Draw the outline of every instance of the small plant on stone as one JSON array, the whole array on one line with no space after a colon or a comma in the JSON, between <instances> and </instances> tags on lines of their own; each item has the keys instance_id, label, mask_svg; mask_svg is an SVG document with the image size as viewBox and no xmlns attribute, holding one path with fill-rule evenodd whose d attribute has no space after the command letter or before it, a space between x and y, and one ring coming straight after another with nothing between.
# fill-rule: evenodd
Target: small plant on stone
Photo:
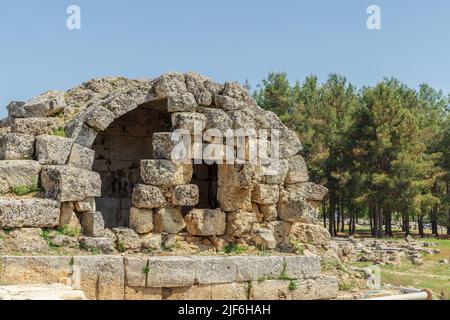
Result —
<instances>
[{"instance_id":1,"label":"small plant on stone","mask_svg":"<svg viewBox=\"0 0 450 320\"><path fill-rule=\"evenodd\" d=\"M120 253L124 253L126 251L125 244L121 241L120 240L117 244L117 249Z\"/></svg>"},{"instance_id":2,"label":"small plant on stone","mask_svg":"<svg viewBox=\"0 0 450 320\"><path fill-rule=\"evenodd\" d=\"M66 133L64 129L65 128L56 128L58 129L53 129L52 133L51 134L51 135L61 137L66 137Z\"/></svg>"},{"instance_id":3,"label":"small plant on stone","mask_svg":"<svg viewBox=\"0 0 450 320\"><path fill-rule=\"evenodd\" d=\"M100 252L98 248L92 248L91 247L90 252L92 255L96 255L100 254Z\"/></svg>"},{"instance_id":4,"label":"small plant on stone","mask_svg":"<svg viewBox=\"0 0 450 320\"><path fill-rule=\"evenodd\" d=\"M235 254L240 254L246 252L247 250L246 248L239 245L238 244L230 243L231 244L227 244L224 248L224 252L228 254L234 253Z\"/></svg>"},{"instance_id":5,"label":"small plant on stone","mask_svg":"<svg viewBox=\"0 0 450 320\"><path fill-rule=\"evenodd\" d=\"M37 179L32 185L19 185L12 188L11 190L15 195L19 196L23 196L32 193L41 191L40 190Z\"/></svg>"},{"instance_id":6,"label":"small plant on stone","mask_svg":"<svg viewBox=\"0 0 450 320\"><path fill-rule=\"evenodd\" d=\"M81 235L81 231L79 227L76 227L68 225L64 225L62 228L58 228L57 231L59 234L71 237L77 237Z\"/></svg>"},{"instance_id":7,"label":"small plant on stone","mask_svg":"<svg viewBox=\"0 0 450 320\"><path fill-rule=\"evenodd\" d=\"M74 257L72 256L69 262L69 266L73 266L74 264Z\"/></svg>"},{"instance_id":8,"label":"small plant on stone","mask_svg":"<svg viewBox=\"0 0 450 320\"><path fill-rule=\"evenodd\" d=\"M282 270L278 276L278 280L290 280L292 279L288 276L287 271L287 263L285 260L283 264L283 268Z\"/></svg>"},{"instance_id":9,"label":"small plant on stone","mask_svg":"<svg viewBox=\"0 0 450 320\"><path fill-rule=\"evenodd\" d=\"M298 285L294 280L290 280L289 282L288 289L290 291L294 291L298 289Z\"/></svg>"},{"instance_id":10,"label":"small plant on stone","mask_svg":"<svg viewBox=\"0 0 450 320\"><path fill-rule=\"evenodd\" d=\"M150 267L149 266L145 266L142 271L143 271L144 274L148 274L150 271Z\"/></svg>"},{"instance_id":11,"label":"small plant on stone","mask_svg":"<svg viewBox=\"0 0 450 320\"><path fill-rule=\"evenodd\" d=\"M50 241L50 231L47 229L43 229L41 235L44 240L48 242Z\"/></svg>"},{"instance_id":12,"label":"small plant on stone","mask_svg":"<svg viewBox=\"0 0 450 320\"><path fill-rule=\"evenodd\" d=\"M300 255L304 255L304 248L302 244L296 240L292 238L290 238L289 241L291 245L294 249L296 254Z\"/></svg>"}]
</instances>

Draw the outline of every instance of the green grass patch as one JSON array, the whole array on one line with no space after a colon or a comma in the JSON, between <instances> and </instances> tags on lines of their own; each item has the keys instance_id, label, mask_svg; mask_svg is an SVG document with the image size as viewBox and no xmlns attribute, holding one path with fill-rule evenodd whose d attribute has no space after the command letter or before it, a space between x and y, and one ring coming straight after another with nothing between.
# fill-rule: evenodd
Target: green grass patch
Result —
<instances>
[{"instance_id":1,"label":"green grass patch","mask_svg":"<svg viewBox=\"0 0 450 320\"><path fill-rule=\"evenodd\" d=\"M66 137L66 133L64 128L57 128L52 130L51 135L61 137Z\"/></svg>"},{"instance_id":2,"label":"green grass patch","mask_svg":"<svg viewBox=\"0 0 450 320\"><path fill-rule=\"evenodd\" d=\"M244 247L237 244L229 243L231 244L227 244L224 248L224 252L227 254L231 254L233 253L235 254L239 254L244 253L248 251L248 249Z\"/></svg>"},{"instance_id":3,"label":"green grass patch","mask_svg":"<svg viewBox=\"0 0 450 320\"><path fill-rule=\"evenodd\" d=\"M21 185L15 186L11 188L12 193L13 193L18 196L22 196L33 193L38 192L42 191L41 190L38 184L38 183L37 179L32 185Z\"/></svg>"},{"instance_id":4,"label":"green grass patch","mask_svg":"<svg viewBox=\"0 0 450 320\"><path fill-rule=\"evenodd\" d=\"M81 230L79 227L69 226L71 225L66 225L61 228L58 228L57 231L59 234L71 237L77 237L81 235Z\"/></svg>"}]
</instances>

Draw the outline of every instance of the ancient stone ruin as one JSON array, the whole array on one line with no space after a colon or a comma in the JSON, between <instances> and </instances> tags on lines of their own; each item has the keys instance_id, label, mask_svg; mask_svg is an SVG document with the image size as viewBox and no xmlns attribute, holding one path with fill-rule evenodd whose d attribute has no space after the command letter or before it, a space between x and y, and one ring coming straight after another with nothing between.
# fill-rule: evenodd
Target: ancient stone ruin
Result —
<instances>
[{"instance_id":1,"label":"ancient stone ruin","mask_svg":"<svg viewBox=\"0 0 450 320\"><path fill-rule=\"evenodd\" d=\"M328 232L318 224L318 203L328 194L326 189L309 181L306 165L301 155L302 146L296 134L285 126L274 113L261 109L243 88L235 83L218 84L195 73L168 73L154 80L130 80L123 78L107 78L89 81L66 92L49 91L26 102L11 102L8 106L8 117L0 122L0 229L7 230L14 250L22 252L42 252L38 239L42 230L48 233L52 245L60 247L74 247L106 254L169 251L180 249L180 253L221 252L228 246L239 245L288 253L317 254L327 257L335 257ZM228 129L265 130L270 134L276 131L279 136L277 170L267 175L267 162L250 160L246 151L252 147L247 136L231 147L224 144L225 138L202 141L202 137L209 129L216 129L223 133ZM191 145L186 149L188 161L180 162L173 158L173 151L176 146L172 133L181 129L192 138L200 138L201 146ZM198 160L197 155L213 144L217 147L213 164ZM231 152L240 163L228 163L227 152ZM56 229L70 232L55 233ZM256 133L256 140L264 140Z\"/></svg>"}]
</instances>

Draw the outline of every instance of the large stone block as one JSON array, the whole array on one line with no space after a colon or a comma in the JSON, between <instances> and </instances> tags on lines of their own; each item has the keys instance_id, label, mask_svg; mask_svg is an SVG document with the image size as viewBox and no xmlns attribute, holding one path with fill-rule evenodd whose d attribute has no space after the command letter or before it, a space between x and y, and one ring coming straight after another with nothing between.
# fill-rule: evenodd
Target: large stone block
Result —
<instances>
[{"instance_id":1,"label":"large stone block","mask_svg":"<svg viewBox=\"0 0 450 320\"><path fill-rule=\"evenodd\" d=\"M164 232L171 234L177 234L186 227L186 225L182 215L179 207L167 207L163 208L157 209L156 208L154 216L154 230L159 233Z\"/></svg>"},{"instance_id":2,"label":"large stone block","mask_svg":"<svg viewBox=\"0 0 450 320\"><path fill-rule=\"evenodd\" d=\"M191 235L200 236L212 236L221 235L225 234L226 230L226 215L223 211L219 210L205 209L192 209L185 218L187 230Z\"/></svg>"},{"instance_id":3,"label":"large stone block","mask_svg":"<svg viewBox=\"0 0 450 320\"><path fill-rule=\"evenodd\" d=\"M60 203L53 200L32 198L30 199L17 200L13 199L0 199L0 228L24 228L28 227L33 228L50 228L55 227L58 225L60 213Z\"/></svg>"},{"instance_id":4,"label":"large stone block","mask_svg":"<svg viewBox=\"0 0 450 320\"><path fill-rule=\"evenodd\" d=\"M197 103L193 94L188 92L184 92L186 93L176 93L170 94L167 98L167 111L171 113L178 112L193 112L197 111L198 107Z\"/></svg>"},{"instance_id":5,"label":"large stone block","mask_svg":"<svg viewBox=\"0 0 450 320\"><path fill-rule=\"evenodd\" d=\"M73 141L72 139L57 136L47 135L41 135L36 138L36 157L39 163L46 165L65 165L70 153L72 149Z\"/></svg>"},{"instance_id":6,"label":"large stone block","mask_svg":"<svg viewBox=\"0 0 450 320\"><path fill-rule=\"evenodd\" d=\"M91 252L96 251L102 254L112 254L116 252L115 249L115 240L110 237L88 237L84 236L79 238L79 244L80 248L86 251Z\"/></svg>"},{"instance_id":7,"label":"large stone block","mask_svg":"<svg viewBox=\"0 0 450 320\"><path fill-rule=\"evenodd\" d=\"M147 287L163 288L182 287L188 287L194 284L196 276L197 265L195 260L190 257L184 257L168 256L166 257L150 257L148 263L149 271L147 275Z\"/></svg>"},{"instance_id":8,"label":"large stone block","mask_svg":"<svg viewBox=\"0 0 450 320\"><path fill-rule=\"evenodd\" d=\"M11 133L8 133L0 135L0 160L22 160L33 159L34 152L35 138L34 136L26 134Z\"/></svg>"},{"instance_id":9,"label":"large stone block","mask_svg":"<svg viewBox=\"0 0 450 320\"><path fill-rule=\"evenodd\" d=\"M63 300L68 301L87 300L84 294L81 290L75 290L72 288L63 284L52 284L48 285L36 284L34 285L28 285L0 286L0 300L5 301L40 301L44 300L49 301L59 301Z\"/></svg>"},{"instance_id":10,"label":"large stone block","mask_svg":"<svg viewBox=\"0 0 450 320\"><path fill-rule=\"evenodd\" d=\"M145 301L162 300L162 288L151 288L131 287L127 287L129 286L125 287L125 300L130 301Z\"/></svg>"},{"instance_id":11,"label":"large stone block","mask_svg":"<svg viewBox=\"0 0 450 320\"><path fill-rule=\"evenodd\" d=\"M259 184L254 186L254 188L252 192L252 201L262 205L268 205L275 204L278 202L279 198L279 194L280 190L278 185L271 185Z\"/></svg>"},{"instance_id":12,"label":"large stone block","mask_svg":"<svg viewBox=\"0 0 450 320\"><path fill-rule=\"evenodd\" d=\"M8 111L11 116L18 118L45 117L50 117L55 115L63 110L66 106L66 104L64 96L64 92L56 91L49 91L41 95L33 98L24 104L22 103L13 103L8 106Z\"/></svg>"},{"instance_id":13,"label":"large stone block","mask_svg":"<svg viewBox=\"0 0 450 320\"><path fill-rule=\"evenodd\" d=\"M157 187L146 185L138 184L133 188L132 202L135 207L142 209L150 209L163 207L167 206L167 202L160 189Z\"/></svg>"},{"instance_id":14,"label":"large stone block","mask_svg":"<svg viewBox=\"0 0 450 320\"><path fill-rule=\"evenodd\" d=\"M265 257L253 256L239 256L227 258L231 259L236 266L236 281L239 282L256 281L265 278L275 278L281 274L283 270L283 265L284 261L282 257L272 256Z\"/></svg>"},{"instance_id":15,"label":"large stone block","mask_svg":"<svg viewBox=\"0 0 450 320\"><path fill-rule=\"evenodd\" d=\"M297 155L289 159L289 169L287 173L286 180L285 179L286 184L292 184L306 182L309 180L309 177L306 163L304 159L301 155Z\"/></svg>"},{"instance_id":16,"label":"large stone block","mask_svg":"<svg viewBox=\"0 0 450 320\"><path fill-rule=\"evenodd\" d=\"M89 212L95 212L96 210L96 206L95 199L92 197L88 197L82 201L78 201L74 202L74 207L76 212L80 213Z\"/></svg>"},{"instance_id":17,"label":"large stone block","mask_svg":"<svg viewBox=\"0 0 450 320\"><path fill-rule=\"evenodd\" d=\"M168 160L141 160L141 176L143 180L146 184L161 186L181 185L189 183L192 178L193 170L192 164L175 164Z\"/></svg>"},{"instance_id":18,"label":"large stone block","mask_svg":"<svg viewBox=\"0 0 450 320\"><path fill-rule=\"evenodd\" d=\"M217 197L220 204L221 209L227 212L238 211L236 210L252 211L251 195L252 189L249 187L245 188L233 187L219 187L217 193Z\"/></svg>"},{"instance_id":19,"label":"large stone block","mask_svg":"<svg viewBox=\"0 0 450 320\"><path fill-rule=\"evenodd\" d=\"M260 167L257 165L247 163L245 164L238 164L230 165L224 164L218 166L218 172L219 186L223 186L244 187L248 187L253 185L261 180L261 176Z\"/></svg>"},{"instance_id":20,"label":"large stone block","mask_svg":"<svg viewBox=\"0 0 450 320\"><path fill-rule=\"evenodd\" d=\"M207 284L226 283L230 283L235 281L236 277L236 266L233 261L233 260L221 257L212 257L195 256L194 258L196 261L196 282L199 284Z\"/></svg>"},{"instance_id":21,"label":"large stone block","mask_svg":"<svg viewBox=\"0 0 450 320\"><path fill-rule=\"evenodd\" d=\"M97 131L103 131L114 121L116 117L114 113L107 109L103 107L98 105L94 105L85 110L79 117L81 121Z\"/></svg>"},{"instance_id":22,"label":"large stone block","mask_svg":"<svg viewBox=\"0 0 450 320\"><path fill-rule=\"evenodd\" d=\"M192 185L186 185L176 186L173 191L172 198L172 204L178 206L194 206L198 204L199 198L199 189L197 185L190 184Z\"/></svg>"},{"instance_id":23,"label":"large stone block","mask_svg":"<svg viewBox=\"0 0 450 320\"><path fill-rule=\"evenodd\" d=\"M318 277L321 273L321 257L312 255L310 256L294 256L285 256L283 264L284 273L290 278L295 279L309 279Z\"/></svg>"},{"instance_id":24,"label":"large stone block","mask_svg":"<svg viewBox=\"0 0 450 320\"><path fill-rule=\"evenodd\" d=\"M153 210L149 209L141 209L134 207L133 206L130 210L130 227L134 230L139 234L146 234L152 231L153 229Z\"/></svg>"},{"instance_id":25,"label":"large stone block","mask_svg":"<svg viewBox=\"0 0 450 320\"><path fill-rule=\"evenodd\" d=\"M207 118L204 114L200 113L186 112L172 113L172 124L174 128L186 130L186 132L193 134L197 133L198 134L202 134L202 132L205 128L207 123Z\"/></svg>"},{"instance_id":26,"label":"large stone block","mask_svg":"<svg viewBox=\"0 0 450 320\"><path fill-rule=\"evenodd\" d=\"M158 133L154 133L153 136L153 156L157 159L175 160L177 159L172 159L173 154L172 153L174 148L177 144L177 142L173 141L172 140L172 133L170 132L160 132Z\"/></svg>"},{"instance_id":27,"label":"large stone block","mask_svg":"<svg viewBox=\"0 0 450 320\"><path fill-rule=\"evenodd\" d=\"M70 123L66 126L65 130L68 137L73 139L78 144L84 147L91 148L97 136L98 132L77 119L75 119Z\"/></svg>"},{"instance_id":28,"label":"large stone block","mask_svg":"<svg viewBox=\"0 0 450 320\"><path fill-rule=\"evenodd\" d=\"M207 119L207 124L206 129L218 129L223 135L228 129L232 129L233 125L233 123L230 117L226 112L221 109L213 108L205 108L203 112L205 115Z\"/></svg>"},{"instance_id":29,"label":"large stone block","mask_svg":"<svg viewBox=\"0 0 450 320\"><path fill-rule=\"evenodd\" d=\"M227 301L248 300L248 283L242 283L232 282L234 283L212 284L211 287L211 300L220 301Z\"/></svg>"},{"instance_id":30,"label":"large stone block","mask_svg":"<svg viewBox=\"0 0 450 320\"><path fill-rule=\"evenodd\" d=\"M9 161L0 161L0 193L6 193L10 191L12 187L21 186L31 186L37 184L39 179L39 175L41 170L41 166L38 162L30 160L11 160Z\"/></svg>"},{"instance_id":31,"label":"large stone block","mask_svg":"<svg viewBox=\"0 0 450 320\"><path fill-rule=\"evenodd\" d=\"M13 122L11 126L11 132L16 133L24 134L28 134L36 136L48 134L52 133L54 130L59 128L59 122L58 118L52 118L14 118Z\"/></svg>"},{"instance_id":32,"label":"large stone block","mask_svg":"<svg viewBox=\"0 0 450 320\"><path fill-rule=\"evenodd\" d=\"M236 237L240 237L251 234L253 228L253 224L257 222L257 218L255 212L237 211L238 212L229 213L227 216L227 234Z\"/></svg>"},{"instance_id":33,"label":"large stone block","mask_svg":"<svg viewBox=\"0 0 450 320\"><path fill-rule=\"evenodd\" d=\"M290 222L297 222L310 223L315 224L318 218L316 211L307 201L297 189L287 189L280 192L279 210L278 215L280 219Z\"/></svg>"},{"instance_id":34,"label":"large stone block","mask_svg":"<svg viewBox=\"0 0 450 320\"><path fill-rule=\"evenodd\" d=\"M311 244L316 246L325 245L329 245L331 241L331 236L327 229L319 225L300 223L293 224L289 234L289 238L295 239L297 241L301 243Z\"/></svg>"},{"instance_id":35,"label":"large stone block","mask_svg":"<svg viewBox=\"0 0 450 320\"><path fill-rule=\"evenodd\" d=\"M234 111L243 109L246 105L241 101L237 100L227 96L219 95L215 95L215 105L220 108L222 108L226 111Z\"/></svg>"},{"instance_id":36,"label":"large stone block","mask_svg":"<svg viewBox=\"0 0 450 320\"><path fill-rule=\"evenodd\" d=\"M276 161L270 165L270 164L266 167L261 168L262 172L261 182L268 184L284 185L287 174L289 168L289 164L287 160L281 159L278 161Z\"/></svg>"},{"instance_id":37,"label":"large stone block","mask_svg":"<svg viewBox=\"0 0 450 320\"><path fill-rule=\"evenodd\" d=\"M74 283L72 286L76 289L80 289L84 291L88 299L105 300L124 300L125 274L123 257L117 256L76 256L73 260L73 275Z\"/></svg>"},{"instance_id":38,"label":"large stone block","mask_svg":"<svg viewBox=\"0 0 450 320\"><path fill-rule=\"evenodd\" d=\"M305 182L307 183L302 183L290 185L289 184L286 188L287 192L294 193L301 195L304 199L314 201L321 201L325 198L328 193L328 189L324 187L311 182Z\"/></svg>"},{"instance_id":39,"label":"large stone block","mask_svg":"<svg viewBox=\"0 0 450 320\"><path fill-rule=\"evenodd\" d=\"M274 236L273 230L254 224L253 230L252 239L255 245L261 248L266 249L275 249L277 245L277 242Z\"/></svg>"},{"instance_id":40,"label":"large stone block","mask_svg":"<svg viewBox=\"0 0 450 320\"><path fill-rule=\"evenodd\" d=\"M61 279L67 278L70 276L72 269L70 265L71 257L67 256L6 256L1 258L0 263L1 274L0 278L0 282L5 285L45 284L50 284L59 283Z\"/></svg>"},{"instance_id":41,"label":"large stone block","mask_svg":"<svg viewBox=\"0 0 450 320\"><path fill-rule=\"evenodd\" d=\"M180 73L166 73L160 77L154 82L152 90L153 90L155 100L156 99L166 99L169 95L173 94L177 94L187 92L187 88L184 75Z\"/></svg>"},{"instance_id":42,"label":"large stone block","mask_svg":"<svg viewBox=\"0 0 450 320\"><path fill-rule=\"evenodd\" d=\"M84 147L76 143L74 143L68 159L67 161L67 165L69 166L87 170L91 170L94 162L95 155L95 151L89 148Z\"/></svg>"},{"instance_id":43,"label":"large stone block","mask_svg":"<svg viewBox=\"0 0 450 320\"><path fill-rule=\"evenodd\" d=\"M73 201L82 201L88 197L99 197L101 194L101 179L99 174L94 172L73 167L65 166L44 166L41 173L41 184L47 194L62 202Z\"/></svg>"},{"instance_id":44,"label":"large stone block","mask_svg":"<svg viewBox=\"0 0 450 320\"><path fill-rule=\"evenodd\" d=\"M124 259L125 269L125 284L130 287L146 287L146 282L147 274L149 270L148 265L148 259L146 258L127 257Z\"/></svg>"},{"instance_id":45,"label":"large stone block","mask_svg":"<svg viewBox=\"0 0 450 320\"><path fill-rule=\"evenodd\" d=\"M271 222L277 220L278 214L277 206L275 205L259 205L259 209L261 213L263 216L263 220L267 222Z\"/></svg>"}]
</instances>

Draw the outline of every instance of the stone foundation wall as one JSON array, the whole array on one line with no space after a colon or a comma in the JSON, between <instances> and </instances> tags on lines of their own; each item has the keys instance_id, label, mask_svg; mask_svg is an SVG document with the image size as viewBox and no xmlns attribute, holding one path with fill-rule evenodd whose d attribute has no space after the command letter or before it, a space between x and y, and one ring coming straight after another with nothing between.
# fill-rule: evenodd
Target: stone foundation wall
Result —
<instances>
[{"instance_id":1,"label":"stone foundation wall","mask_svg":"<svg viewBox=\"0 0 450 320\"><path fill-rule=\"evenodd\" d=\"M97 300L125 299L131 300L285 300L333 299L337 296L338 282L332 277L321 275L320 257L314 256L237 256L231 257L191 256L141 257L100 256L53 257L44 256L2 256L0 260L0 285L41 284L63 283L84 291L87 298Z\"/></svg>"}]
</instances>

